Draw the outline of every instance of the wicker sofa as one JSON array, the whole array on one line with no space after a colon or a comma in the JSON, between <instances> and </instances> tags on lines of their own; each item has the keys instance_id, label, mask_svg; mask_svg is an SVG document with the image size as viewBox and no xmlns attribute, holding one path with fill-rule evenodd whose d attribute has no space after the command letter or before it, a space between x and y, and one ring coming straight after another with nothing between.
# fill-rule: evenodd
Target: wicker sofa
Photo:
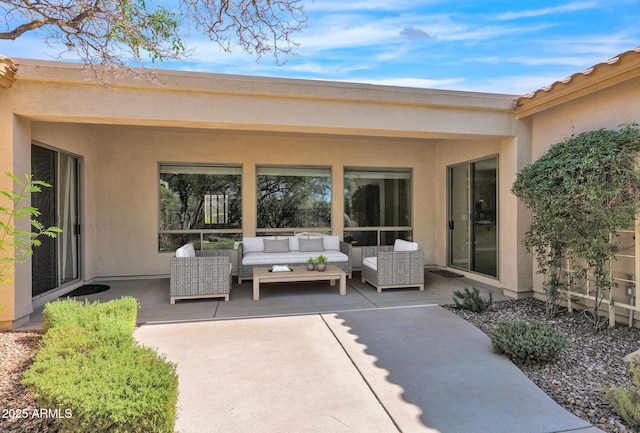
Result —
<instances>
[{"instance_id":1,"label":"wicker sofa","mask_svg":"<svg viewBox=\"0 0 640 433\"><path fill-rule=\"evenodd\" d=\"M337 266L345 272L350 279L352 275L352 245L342 241L336 236L278 236L276 237L245 237L238 247L238 262L237 271L239 284L244 280L253 278L253 268L258 267L270 267L274 265L305 265L309 257L317 258L320 254L328 258L327 263Z\"/></svg>"},{"instance_id":2,"label":"wicker sofa","mask_svg":"<svg viewBox=\"0 0 640 433\"><path fill-rule=\"evenodd\" d=\"M182 299L224 297L225 301L229 300L232 279L231 250L215 250L195 251L192 244L188 244L176 250L176 257L171 257L170 292L171 305L177 300Z\"/></svg>"},{"instance_id":3,"label":"wicker sofa","mask_svg":"<svg viewBox=\"0 0 640 433\"><path fill-rule=\"evenodd\" d=\"M363 263L361 273L363 283L367 282L375 287L380 294L383 289L411 287L415 286L424 291L424 252L414 243L398 239L393 246L362 247Z\"/></svg>"}]
</instances>

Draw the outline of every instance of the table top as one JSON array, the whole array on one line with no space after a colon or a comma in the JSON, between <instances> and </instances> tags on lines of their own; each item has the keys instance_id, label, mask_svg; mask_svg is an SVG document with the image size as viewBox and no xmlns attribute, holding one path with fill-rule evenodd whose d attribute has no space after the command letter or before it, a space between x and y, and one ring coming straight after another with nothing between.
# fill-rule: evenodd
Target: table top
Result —
<instances>
[{"instance_id":1,"label":"table top","mask_svg":"<svg viewBox=\"0 0 640 433\"><path fill-rule=\"evenodd\" d=\"M271 268L253 267L253 275L262 278L266 277L283 278L300 278L304 277L317 278L323 275L336 275L344 274L343 270L334 265L327 265L326 270L324 271L309 271L306 266L289 266L293 271L275 272L270 272Z\"/></svg>"}]
</instances>

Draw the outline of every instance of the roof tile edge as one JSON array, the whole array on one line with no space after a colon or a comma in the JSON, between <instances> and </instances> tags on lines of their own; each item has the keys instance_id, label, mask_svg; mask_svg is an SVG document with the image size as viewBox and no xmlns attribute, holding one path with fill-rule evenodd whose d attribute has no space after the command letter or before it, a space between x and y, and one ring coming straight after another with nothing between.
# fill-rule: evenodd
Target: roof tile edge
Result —
<instances>
[{"instance_id":1,"label":"roof tile edge","mask_svg":"<svg viewBox=\"0 0 640 433\"><path fill-rule=\"evenodd\" d=\"M640 46L626 51L603 62L597 64L582 71L573 74L561 80L555 81L554 83L522 96L516 100L515 105L516 110L525 111L525 107L529 106L529 110L533 109L537 102L541 99L540 103L547 102L551 99L553 99L555 94L560 93L570 92L570 86L581 78L589 79L600 72L616 66L622 63L628 58L632 56L638 56L640 60Z\"/></svg>"},{"instance_id":2,"label":"roof tile edge","mask_svg":"<svg viewBox=\"0 0 640 433\"><path fill-rule=\"evenodd\" d=\"M10 88L14 81L14 76L17 71L17 67L13 60L7 57L0 55L0 88Z\"/></svg>"}]
</instances>

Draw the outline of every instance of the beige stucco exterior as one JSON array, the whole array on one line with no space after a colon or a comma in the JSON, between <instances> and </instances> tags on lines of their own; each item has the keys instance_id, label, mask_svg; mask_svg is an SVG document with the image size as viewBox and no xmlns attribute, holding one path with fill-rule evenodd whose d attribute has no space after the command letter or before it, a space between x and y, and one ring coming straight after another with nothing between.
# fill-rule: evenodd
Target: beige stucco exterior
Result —
<instances>
[{"instance_id":1,"label":"beige stucco exterior","mask_svg":"<svg viewBox=\"0 0 640 433\"><path fill-rule=\"evenodd\" d=\"M562 82L558 82L548 88L522 98L518 102L516 117L531 121L531 157L534 162L553 145L579 133L603 128L616 129L622 125L640 123L640 49L635 49L624 53L590 69L567 78ZM534 288L537 297L543 298L542 275L536 273L536 267L534 262Z\"/></svg>"},{"instance_id":2,"label":"beige stucco exterior","mask_svg":"<svg viewBox=\"0 0 640 433\"><path fill-rule=\"evenodd\" d=\"M447 266L448 231L447 166L492 156L498 156L499 200L499 275L496 279L465 272L468 276L498 286L514 297L531 295L533 287L533 261L519 241L528 228L528 212L509 191L517 172L560 138L578 130L633 121L640 110L638 78L586 95L588 103L579 100L518 115L535 97L514 108L518 96L376 86L357 84L161 71L155 80L128 75L112 78L108 87L91 80L78 65L14 59L16 67L5 74L0 90L0 171L30 173L30 151L32 141L78 156L81 161L81 277L74 286L95 280L168 276L171 253L158 253L158 167L160 163L211 163L240 165L243 177L243 234L248 237L256 234L256 167L262 165L311 165L332 168L332 233L343 237L343 174L345 167L408 168L413 172L413 237L425 252L425 265ZM74 285L32 300L30 265L17 265L10 282L0 286L0 328L16 327L27 320L33 308L71 289ZM15 188L8 179L0 176L0 190Z\"/></svg>"}]
</instances>

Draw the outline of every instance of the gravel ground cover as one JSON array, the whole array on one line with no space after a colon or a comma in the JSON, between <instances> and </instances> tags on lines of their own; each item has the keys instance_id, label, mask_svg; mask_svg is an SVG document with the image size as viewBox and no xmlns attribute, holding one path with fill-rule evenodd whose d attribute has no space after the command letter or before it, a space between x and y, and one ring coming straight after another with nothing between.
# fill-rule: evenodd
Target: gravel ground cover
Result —
<instances>
[{"instance_id":1,"label":"gravel ground cover","mask_svg":"<svg viewBox=\"0 0 640 433\"><path fill-rule=\"evenodd\" d=\"M629 366L623 359L624 356L640 348L640 329L620 325L594 333L592 324L584 313L575 311L571 314L565 309L560 309L556 317L546 321L544 302L531 298L526 299L494 302L490 312L483 314L477 314L451 306L444 307L472 323L488 335L498 321L535 320L548 324L565 335L567 342L558 359L549 363L540 365L517 365L531 380L564 408L606 432L613 433L640 433L627 427L624 422L617 414L604 393L604 386L623 385L633 378Z\"/></svg>"},{"instance_id":2,"label":"gravel ground cover","mask_svg":"<svg viewBox=\"0 0 640 433\"><path fill-rule=\"evenodd\" d=\"M54 423L54 419L41 412L35 401L34 395L21 384L23 374L30 364L38 348L42 334L38 332L0 332L0 432L6 433L39 432L46 433L59 432Z\"/></svg>"},{"instance_id":3,"label":"gravel ground cover","mask_svg":"<svg viewBox=\"0 0 640 433\"><path fill-rule=\"evenodd\" d=\"M502 320L536 320L548 323L567 337L567 343L558 360L542 365L519 365L522 371L543 390L566 409L608 433L640 433L626 427L604 394L603 386L622 385L632 378L629 367L621 358L640 347L640 330L620 325L594 334L591 323L582 313L569 313L563 309L553 320L546 320L544 302L532 299L493 302L492 311L485 314L477 314L450 306L445 307L472 323L488 335L495 324ZM24 371L30 364L39 344L41 332L0 332L0 431L8 433L36 432L49 433L57 432L53 419L41 415L33 394L20 384Z\"/></svg>"}]
</instances>

